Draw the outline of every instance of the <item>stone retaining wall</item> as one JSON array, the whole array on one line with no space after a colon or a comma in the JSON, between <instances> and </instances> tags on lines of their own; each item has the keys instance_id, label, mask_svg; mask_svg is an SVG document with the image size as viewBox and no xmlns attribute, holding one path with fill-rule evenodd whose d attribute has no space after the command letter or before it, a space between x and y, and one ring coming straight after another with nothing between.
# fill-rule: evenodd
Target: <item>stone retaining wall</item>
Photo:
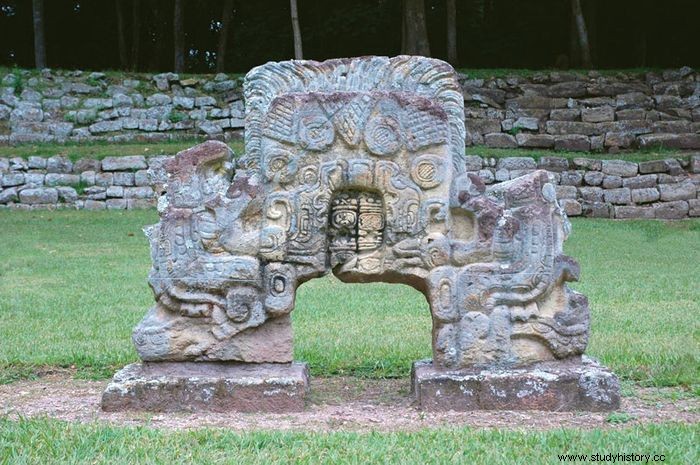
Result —
<instances>
[{"instance_id":1,"label":"stone retaining wall","mask_svg":"<svg viewBox=\"0 0 700 465\"><path fill-rule=\"evenodd\" d=\"M562 72L544 72L527 77L513 76L501 78L475 79L460 75L466 110L467 144L506 148L522 147L580 151L616 151L629 148L662 146L679 149L700 149L700 75L691 68L685 67L678 70L643 73L621 73L611 76L592 71L586 74ZM241 136L245 111L242 93L242 79L220 74L213 76L181 77L175 73L131 75L52 70L43 70L39 76L22 71L0 76L0 144L102 140L122 142L131 140L154 141L202 136L227 140Z\"/></svg>"},{"instance_id":2,"label":"stone retaining wall","mask_svg":"<svg viewBox=\"0 0 700 465\"><path fill-rule=\"evenodd\" d=\"M165 174L162 165L170 156L149 157L137 156L109 157L102 160L84 159L74 162L64 157L57 156L49 158L36 157L22 158L0 158L0 208L17 209L21 210L55 208L72 208L93 210L108 209L127 209L155 207L157 193L162 191L162 185L165 181Z\"/></svg>"},{"instance_id":3,"label":"stone retaining wall","mask_svg":"<svg viewBox=\"0 0 700 465\"><path fill-rule=\"evenodd\" d=\"M557 157L543 157L538 161L528 157L515 157L495 159L467 156L467 170L476 173L488 184L505 181L537 169L547 169L557 187L558 198L568 215L607 218L644 218L677 219L700 216L700 153L690 154L689 161L670 159L636 163L622 160L599 160L584 158L569 160ZM65 157L31 157L27 160L20 158L0 158L0 209L22 210L56 208L99 209L129 209L154 207L166 181L163 165L169 156L146 157L140 156L108 157L102 160L82 159L74 163Z\"/></svg>"},{"instance_id":4,"label":"stone retaining wall","mask_svg":"<svg viewBox=\"0 0 700 465\"><path fill-rule=\"evenodd\" d=\"M575 151L600 151L617 152L622 149L656 147L680 149L700 149L700 76L689 67L683 69L643 74L619 73L614 76L603 76L594 71L584 75L561 72L541 73L529 78L516 77L484 79L461 79L464 94L468 144L505 148L520 147Z\"/></svg>"}]
</instances>

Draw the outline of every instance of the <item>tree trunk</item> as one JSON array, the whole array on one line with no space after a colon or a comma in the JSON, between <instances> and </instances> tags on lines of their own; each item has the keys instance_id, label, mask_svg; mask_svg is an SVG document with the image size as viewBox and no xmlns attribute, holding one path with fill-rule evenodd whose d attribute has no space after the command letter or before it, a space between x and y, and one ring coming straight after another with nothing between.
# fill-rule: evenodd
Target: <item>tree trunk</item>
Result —
<instances>
[{"instance_id":1,"label":"tree trunk","mask_svg":"<svg viewBox=\"0 0 700 465\"><path fill-rule=\"evenodd\" d=\"M403 4L404 0L402 0L401 24L401 54L406 54L405 49L406 51L406 45L408 40L407 35L407 31L404 7Z\"/></svg>"},{"instance_id":2,"label":"tree trunk","mask_svg":"<svg viewBox=\"0 0 700 465\"><path fill-rule=\"evenodd\" d=\"M457 41L456 20L456 0L447 0L446 7L447 5L447 54L448 62L454 66L458 65Z\"/></svg>"},{"instance_id":3,"label":"tree trunk","mask_svg":"<svg viewBox=\"0 0 700 465\"><path fill-rule=\"evenodd\" d=\"M163 64L162 58L167 52L165 37L166 35L166 24L162 15L161 3L160 0L150 0L151 5L152 21L155 27L155 40L151 52L149 68L154 72L159 71L166 67Z\"/></svg>"},{"instance_id":4,"label":"tree trunk","mask_svg":"<svg viewBox=\"0 0 700 465\"><path fill-rule=\"evenodd\" d=\"M580 0L571 0L571 7L572 13L576 26L577 35L582 67L587 68L592 68L589 40Z\"/></svg>"},{"instance_id":5,"label":"tree trunk","mask_svg":"<svg viewBox=\"0 0 700 465\"><path fill-rule=\"evenodd\" d=\"M578 42L576 23L573 13L570 17L569 34L569 38L568 67L573 68L580 67L580 50Z\"/></svg>"},{"instance_id":6,"label":"tree trunk","mask_svg":"<svg viewBox=\"0 0 700 465\"><path fill-rule=\"evenodd\" d=\"M137 71L138 67L140 52L141 22L141 0L133 0L132 19L132 32L131 55L130 63L132 71Z\"/></svg>"},{"instance_id":7,"label":"tree trunk","mask_svg":"<svg viewBox=\"0 0 700 465\"><path fill-rule=\"evenodd\" d=\"M34 40L35 67L39 69L47 68L46 53L46 48L44 26L44 0L32 0L33 14Z\"/></svg>"},{"instance_id":8,"label":"tree trunk","mask_svg":"<svg viewBox=\"0 0 700 465\"><path fill-rule=\"evenodd\" d=\"M586 26L589 46L590 56L592 66L598 66L599 61L597 52L598 50L598 32L597 28L598 22L597 20L598 16L598 4L596 1L586 0L582 0L582 8L584 15L584 19Z\"/></svg>"},{"instance_id":9,"label":"tree trunk","mask_svg":"<svg viewBox=\"0 0 700 465\"><path fill-rule=\"evenodd\" d=\"M222 26L220 32L217 55L217 72L221 73L225 72L225 64L228 38L231 20L233 16L234 0L225 0L222 15Z\"/></svg>"},{"instance_id":10,"label":"tree trunk","mask_svg":"<svg viewBox=\"0 0 700 465\"><path fill-rule=\"evenodd\" d=\"M183 4L183 0L175 0L174 8L173 25L174 62L174 71L181 74L184 70L185 64L185 38L184 27Z\"/></svg>"},{"instance_id":11,"label":"tree trunk","mask_svg":"<svg viewBox=\"0 0 700 465\"><path fill-rule=\"evenodd\" d=\"M299 60L303 60L302 40L298 16L297 4L297 0L290 0L291 14L292 25L293 31L294 49L294 53L295 59Z\"/></svg>"},{"instance_id":12,"label":"tree trunk","mask_svg":"<svg viewBox=\"0 0 700 465\"><path fill-rule=\"evenodd\" d=\"M649 27L651 14L651 5L649 1L642 1L637 6L640 12L639 19L636 23L637 27L637 55L636 66L645 67L647 66L648 45L648 31L654 29Z\"/></svg>"},{"instance_id":13,"label":"tree trunk","mask_svg":"<svg viewBox=\"0 0 700 465\"><path fill-rule=\"evenodd\" d=\"M411 55L415 55L430 56L430 50L426 22L424 0L403 0L403 23L402 28L403 32L402 49L402 54Z\"/></svg>"},{"instance_id":14,"label":"tree trunk","mask_svg":"<svg viewBox=\"0 0 700 465\"><path fill-rule=\"evenodd\" d=\"M120 67L124 71L128 66L128 58L125 34L124 25L124 18L121 4L123 0L115 0L115 4L117 24L118 48L119 51Z\"/></svg>"}]
</instances>

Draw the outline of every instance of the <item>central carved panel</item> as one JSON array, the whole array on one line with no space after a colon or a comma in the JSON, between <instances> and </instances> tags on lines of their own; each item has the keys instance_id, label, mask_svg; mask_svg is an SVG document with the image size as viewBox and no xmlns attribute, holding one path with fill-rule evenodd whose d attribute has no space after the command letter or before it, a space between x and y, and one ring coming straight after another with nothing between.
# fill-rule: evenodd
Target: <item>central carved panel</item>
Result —
<instances>
[{"instance_id":1,"label":"central carved panel","mask_svg":"<svg viewBox=\"0 0 700 465\"><path fill-rule=\"evenodd\" d=\"M330 241L329 248L331 255L331 266L346 263L359 254L373 251L380 248L383 243L383 233L385 225L385 220L383 202L380 195L372 192L354 191L344 191L335 195L332 201L329 225L329 231Z\"/></svg>"},{"instance_id":2,"label":"central carved panel","mask_svg":"<svg viewBox=\"0 0 700 465\"><path fill-rule=\"evenodd\" d=\"M498 185L486 186L475 173L465 173L463 95L449 65L419 57L367 58L352 60L267 64L246 77L246 152L233 165L228 148L213 143L182 153L168 164L168 192L160 204L161 223L149 229L154 263L149 280L158 302L134 333L137 352L147 361L197 360L285 363L292 360L290 313L294 307L295 291L300 284L331 272L345 282L403 282L425 293L433 315L433 358L437 366L454 368L486 364L516 365L581 355L588 341L587 299L564 285L578 277L578 265L561 250L570 226L556 201L556 192L546 172L538 171Z\"/></svg>"}]
</instances>

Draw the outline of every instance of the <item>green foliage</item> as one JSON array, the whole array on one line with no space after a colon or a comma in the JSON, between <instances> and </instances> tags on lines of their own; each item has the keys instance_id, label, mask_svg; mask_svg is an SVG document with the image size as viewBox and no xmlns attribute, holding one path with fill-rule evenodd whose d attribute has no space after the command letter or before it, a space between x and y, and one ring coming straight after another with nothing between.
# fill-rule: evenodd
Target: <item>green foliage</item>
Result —
<instances>
[{"instance_id":1,"label":"green foliage","mask_svg":"<svg viewBox=\"0 0 700 465\"><path fill-rule=\"evenodd\" d=\"M158 143L112 143L104 141L96 141L60 144L56 143L40 143L24 144L13 146L0 146L0 157L24 157L35 156L50 157L56 155L63 155L74 161L81 158L87 158L102 159L108 156L142 155L146 156L173 155L180 151L191 147L204 141L195 139L185 139ZM244 152L243 141L233 141L228 144L237 156Z\"/></svg>"},{"instance_id":2,"label":"green foliage","mask_svg":"<svg viewBox=\"0 0 700 465\"><path fill-rule=\"evenodd\" d=\"M635 419L634 416L626 412L611 412L606 418L606 422L613 424L622 424L627 423Z\"/></svg>"},{"instance_id":3,"label":"green foliage","mask_svg":"<svg viewBox=\"0 0 700 465\"><path fill-rule=\"evenodd\" d=\"M587 219L574 222L572 235L565 247L565 252L578 260L581 265L581 281L571 286L588 296L591 308L592 327L589 352L611 366L625 379L633 380L645 386L692 386L700 384L700 354L697 350L697 327L690 315L697 315L700 292L695 274L690 272L700 260L700 248L689 246L700 242L700 220L671 222L651 221L593 221Z\"/></svg>"},{"instance_id":4,"label":"green foliage","mask_svg":"<svg viewBox=\"0 0 700 465\"><path fill-rule=\"evenodd\" d=\"M9 384L16 381L23 380L32 380L38 378L37 370L34 366L28 365L21 365L17 366L7 366L0 370L0 385Z\"/></svg>"},{"instance_id":5,"label":"green foliage","mask_svg":"<svg viewBox=\"0 0 700 465\"><path fill-rule=\"evenodd\" d=\"M79 196L83 195L86 188L90 187L85 181L81 180L78 184L74 186L74 188Z\"/></svg>"},{"instance_id":6,"label":"green foliage","mask_svg":"<svg viewBox=\"0 0 700 465\"><path fill-rule=\"evenodd\" d=\"M185 120L189 117L186 113L174 110L169 113L168 118L169 121L174 124Z\"/></svg>"},{"instance_id":7,"label":"green foliage","mask_svg":"<svg viewBox=\"0 0 700 465\"><path fill-rule=\"evenodd\" d=\"M150 79L144 79L144 76L131 76L134 78L139 80L139 82L135 89L138 93L142 94L145 99L152 94L156 93L157 91L153 85L150 81Z\"/></svg>"},{"instance_id":8,"label":"green foliage","mask_svg":"<svg viewBox=\"0 0 700 465\"><path fill-rule=\"evenodd\" d=\"M95 108L88 110L71 110L65 113L64 118L65 121L73 123L77 123L85 125L91 124L97 121L98 117L98 111L102 105ZM57 147L64 147L64 144L52 143L46 143L47 146L53 145ZM80 121L78 121L78 111L81 111L81 116ZM29 144L29 146L34 146L34 144Z\"/></svg>"},{"instance_id":9,"label":"green foliage","mask_svg":"<svg viewBox=\"0 0 700 465\"><path fill-rule=\"evenodd\" d=\"M0 335L0 372L12 372L6 376L21 376L25 367L46 366L75 366L83 377L107 377L118 367L136 360L129 333L154 301L146 281L150 263L147 241L140 231L143 226L157 221L155 210L119 212L60 211L56 212L0 212ZM584 219L575 221L565 251L581 263L582 280L572 286L590 297L592 325L589 353L609 366L624 379L650 386L686 386L691 393L700 384L696 318L700 293L694 271L700 261L700 249L689 245L700 243L700 220L667 223L652 221L619 221ZM309 362L313 375L349 374L370 377L406 377L414 360L430 357L430 313L424 296L406 285L384 284L343 284L334 278L320 278L302 285L298 290L296 308L292 314L295 339L295 359Z\"/></svg>"},{"instance_id":10,"label":"green foliage","mask_svg":"<svg viewBox=\"0 0 700 465\"><path fill-rule=\"evenodd\" d=\"M665 463L678 464L698 463L700 459L697 445L698 425L668 424L637 426L606 431L563 429L544 431L515 431L493 429L450 428L409 432L333 432L327 433L256 431L239 433L224 429L200 429L177 431L144 427L122 427L96 423L70 423L42 418L12 420L0 418L0 447L3 463L22 464L48 463L101 464L127 463L132 464L188 464L192 463L269 464L277 463L312 464L358 464L362 463L401 464L415 463L428 464L462 463L499 465L510 464L559 464L557 454L602 454L621 452L665 455Z\"/></svg>"},{"instance_id":11,"label":"green foliage","mask_svg":"<svg viewBox=\"0 0 700 465\"><path fill-rule=\"evenodd\" d=\"M83 119L82 124L88 125L93 123L97 121L97 111L100 109L98 108L93 111L88 113L87 114Z\"/></svg>"},{"instance_id":12,"label":"green foliage","mask_svg":"<svg viewBox=\"0 0 700 465\"><path fill-rule=\"evenodd\" d=\"M674 158L687 161L689 158L687 153L669 149L649 149L637 151L622 152L614 154L599 152L556 151L541 149L526 149L522 148L512 149L506 149L492 148L484 146L472 146L466 148L466 154L471 155L494 158L517 157L530 157L538 160L543 157L559 157L568 159L581 158L586 158L606 160L619 159L637 162L656 160L670 158Z\"/></svg>"},{"instance_id":13,"label":"green foliage","mask_svg":"<svg viewBox=\"0 0 700 465\"><path fill-rule=\"evenodd\" d=\"M673 157L674 154L678 153L677 149L667 147L661 142L651 144L644 147L639 147L639 152L643 154L649 154L666 155L660 158L668 158Z\"/></svg>"},{"instance_id":14,"label":"green foliage","mask_svg":"<svg viewBox=\"0 0 700 465\"><path fill-rule=\"evenodd\" d=\"M109 109L110 107L108 104L104 103L100 103L96 105L91 109L95 112L95 119L97 116L97 112L100 112L98 111ZM95 122L91 120L92 121L88 121L88 123Z\"/></svg>"},{"instance_id":15,"label":"green foliage","mask_svg":"<svg viewBox=\"0 0 700 465\"><path fill-rule=\"evenodd\" d=\"M10 71L14 78L12 84L9 85L12 87L14 95L20 95L24 89L24 85L22 73L20 69L14 68Z\"/></svg>"},{"instance_id":16,"label":"green foliage","mask_svg":"<svg viewBox=\"0 0 700 465\"><path fill-rule=\"evenodd\" d=\"M103 84L101 80L90 76L85 79L85 83L89 85L94 87L101 88Z\"/></svg>"},{"instance_id":17,"label":"green foliage","mask_svg":"<svg viewBox=\"0 0 700 465\"><path fill-rule=\"evenodd\" d=\"M569 69L565 70L549 68L541 69L511 68L480 68L476 69L470 68L457 68L458 72L465 74L468 78L473 79L505 78L512 77L531 78L538 75L546 75L550 73L585 75L592 71L596 72L603 76L614 76L621 74L643 75L649 72L656 72L660 70L656 68L631 68L590 70L586 69Z\"/></svg>"},{"instance_id":18,"label":"green foliage","mask_svg":"<svg viewBox=\"0 0 700 465\"><path fill-rule=\"evenodd\" d=\"M100 159L109 156L143 155L147 156L173 154L202 142L204 140L192 138L156 143L146 143L132 142L116 144L104 141L89 141L78 143L35 143L10 146L0 146L0 157L19 157L64 155L74 160L85 157ZM587 152L555 151L539 149L500 149L483 146L472 146L466 148L466 154L484 157L499 158L519 156L537 159L553 156L567 158L621 159L638 162L670 158L688 161L688 154L670 149L646 148L638 151L622 152L615 154L596 152ZM232 141L227 143L238 157L244 153L244 145L242 141ZM181 116L187 117L185 113L174 111L170 114L170 122L177 122ZM66 120L73 122L75 116L65 116ZM514 129L509 133L516 134L519 129Z\"/></svg>"}]
</instances>

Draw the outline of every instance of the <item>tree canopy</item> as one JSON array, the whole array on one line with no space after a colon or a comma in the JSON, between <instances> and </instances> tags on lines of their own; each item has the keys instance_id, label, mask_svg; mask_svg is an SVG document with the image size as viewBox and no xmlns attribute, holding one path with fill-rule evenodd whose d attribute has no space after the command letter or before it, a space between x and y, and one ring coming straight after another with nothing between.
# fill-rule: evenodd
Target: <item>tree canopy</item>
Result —
<instances>
[{"instance_id":1,"label":"tree canopy","mask_svg":"<svg viewBox=\"0 0 700 465\"><path fill-rule=\"evenodd\" d=\"M318 60L336 57L368 55L395 55L405 50L450 60L455 65L473 68L523 68L580 67L586 63L580 47L581 39L588 43L592 67L607 68L696 66L700 63L697 38L698 1L694 0L582 0L573 2L558 0L296 0L304 58ZM217 68L218 55L222 49L226 59L218 67L229 72L242 72L267 61L293 58L295 54L290 0L0 0L0 65L25 67L46 66L57 68L112 69L130 69L150 71L214 72ZM580 4L582 23L576 19L574 4ZM43 54L40 46L42 34L45 47Z\"/></svg>"}]
</instances>

